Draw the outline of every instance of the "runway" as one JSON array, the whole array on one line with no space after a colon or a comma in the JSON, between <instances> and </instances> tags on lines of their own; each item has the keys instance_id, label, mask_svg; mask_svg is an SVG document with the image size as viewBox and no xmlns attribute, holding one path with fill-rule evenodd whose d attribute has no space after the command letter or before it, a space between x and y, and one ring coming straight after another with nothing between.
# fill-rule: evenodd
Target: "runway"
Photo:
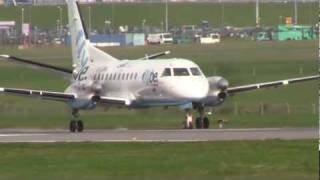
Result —
<instances>
[{"instance_id":1,"label":"runway","mask_svg":"<svg viewBox=\"0 0 320 180\"><path fill-rule=\"evenodd\" d=\"M67 142L184 142L207 141L219 141L242 140L258 140L279 139L286 140L309 139L318 139L318 128L259 128L257 129L220 129L198 130L87 130L81 133L71 133L66 130L52 130L30 129L4 129L0 130L0 142L3 143L29 142L30 143L44 143Z\"/></svg>"}]
</instances>

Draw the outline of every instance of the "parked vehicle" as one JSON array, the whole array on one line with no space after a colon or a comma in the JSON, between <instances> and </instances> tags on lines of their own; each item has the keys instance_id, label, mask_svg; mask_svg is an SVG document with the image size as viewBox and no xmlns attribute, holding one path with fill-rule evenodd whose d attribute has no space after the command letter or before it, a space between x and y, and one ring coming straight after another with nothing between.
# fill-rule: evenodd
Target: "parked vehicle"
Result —
<instances>
[{"instance_id":1,"label":"parked vehicle","mask_svg":"<svg viewBox=\"0 0 320 180\"><path fill-rule=\"evenodd\" d=\"M220 41L220 35L216 33L211 33L206 36L201 36L200 39L200 43L203 44L212 44L219 43Z\"/></svg>"},{"instance_id":2,"label":"parked vehicle","mask_svg":"<svg viewBox=\"0 0 320 180\"><path fill-rule=\"evenodd\" d=\"M255 34L253 38L254 40L259 41L268 41L272 40L272 35L270 31L270 33L266 32L259 32Z\"/></svg>"},{"instance_id":3,"label":"parked vehicle","mask_svg":"<svg viewBox=\"0 0 320 180\"><path fill-rule=\"evenodd\" d=\"M173 38L171 33L159 33L157 34L149 34L147 38L148 45L149 44L158 44L173 43Z\"/></svg>"}]
</instances>

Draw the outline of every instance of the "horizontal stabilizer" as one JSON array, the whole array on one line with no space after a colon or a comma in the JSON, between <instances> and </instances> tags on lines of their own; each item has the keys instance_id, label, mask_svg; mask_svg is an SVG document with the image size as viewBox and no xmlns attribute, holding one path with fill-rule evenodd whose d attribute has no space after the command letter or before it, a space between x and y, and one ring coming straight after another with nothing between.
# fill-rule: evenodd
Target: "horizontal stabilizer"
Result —
<instances>
[{"instance_id":1,"label":"horizontal stabilizer","mask_svg":"<svg viewBox=\"0 0 320 180\"><path fill-rule=\"evenodd\" d=\"M163 51L165 52L161 52L150 55L146 55L145 57L141 58L140 59L140 60L144 60L155 59L159 57L167 55L171 53L170 51Z\"/></svg>"}]
</instances>

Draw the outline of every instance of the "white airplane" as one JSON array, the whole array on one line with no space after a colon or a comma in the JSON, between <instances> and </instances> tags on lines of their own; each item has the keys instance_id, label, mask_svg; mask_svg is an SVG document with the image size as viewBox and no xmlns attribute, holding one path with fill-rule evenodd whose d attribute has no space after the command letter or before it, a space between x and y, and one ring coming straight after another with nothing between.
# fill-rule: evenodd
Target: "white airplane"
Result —
<instances>
[{"instance_id":1,"label":"white airplane","mask_svg":"<svg viewBox=\"0 0 320 180\"><path fill-rule=\"evenodd\" d=\"M71 83L64 92L56 92L44 90L19 89L13 88L0 87L0 93L5 94L38 97L49 100L60 101L67 103L72 109L73 118L70 122L69 127L71 132L81 132L84 128L83 122L79 118L79 110L89 109L93 109L98 105L123 107L132 108L143 108L159 106L167 107L170 106L179 106L185 110L197 109L200 115L196 120L196 128L209 128L209 120L204 113L204 108L221 105L229 95L259 89L275 87L311 80L317 80L319 75L254 84L233 87L229 87L229 83L225 78L216 76L212 77L206 77L202 72L197 64L189 60L179 58L167 59L154 59L158 57L168 53L167 52L155 54L138 60L119 60L91 45L79 9L79 4L74 0L68 0L68 12L72 46L73 70L36 62L8 55L1 55L0 58L6 60L23 63L37 67L48 69L61 73L66 74L71 77ZM190 119L188 111L186 116Z\"/></svg>"}]
</instances>

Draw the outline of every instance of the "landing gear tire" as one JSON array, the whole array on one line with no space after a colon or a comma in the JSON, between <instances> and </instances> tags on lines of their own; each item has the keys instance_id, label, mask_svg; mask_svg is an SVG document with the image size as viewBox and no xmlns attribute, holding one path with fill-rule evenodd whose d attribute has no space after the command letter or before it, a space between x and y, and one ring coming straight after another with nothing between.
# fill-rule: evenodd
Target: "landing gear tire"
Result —
<instances>
[{"instance_id":1,"label":"landing gear tire","mask_svg":"<svg viewBox=\"0 0 320 180\"><path fill-rule=\"evenodd\" d=\"M206 117L204 117L203 122L203 127L204 129L208 129L209 128L210 122L208 118Z\"/></svg>"},{"instance_id":2,"label":"landing gear tire","mask_svg":"<svg viewBox=\"0 0 320 180\"><path fill-rule=\"evenodd\" d=\"M199 129L208 129L210 124L209 119L206 117L205 116L202 120L201 117L197 117L199 118L196 118L196 128Z\"/></svg>"},{"instance_id":3,"label":"landing gear tire","mask_svg":"<svg viewBox=\"0 0 320 180\"><path fill-rule=\"evenodd\" d=\"M202 127L202 121L200 117L199 117L197 118L196 119L196 129L201 129Z\"/></svg>"},{"instance_id":4,"label":"landing gear tire","mask_svg":"<svg viewBox=\"0 0 320 180\"><path fill-rule=\"evenodd\" d=\"M192 122L183 122L183 129L193 129L193 125Z\"/></svg>"},{"instance_id":5,"label":"landing gear tire","mask_svg":"<svg viewBox=\"0 0 320 180\"><path fill-rule=\"evenodd\" d=\"M69 124L69 128L70 132L74 133L74 132L78 131L76 132L82 132L84 129L84 125L82 121L80 120L71 120Z\"/></svg>"},{"instance_id":6,"label":"landing gear tire","mask_svg":"<svg viewBox=\"0 0 320 180\"><path fill-rule=\"evenodd\" d=\"M73 120L71 122L70 120L69 127L70 132L76 132L77 128L77 121Z\"/></svg>"},{"instance_id":7,"label":"landing gear tire","mask_svg":"<svg viewBox=\"0 0 320 180\"><path fill-rule=\"evenodd\" d=\"M83 123L81 120L78 120L77 123L77 130L78 132L82 132L84 128L84 124Z\"/></svg>"}]
</instances>

